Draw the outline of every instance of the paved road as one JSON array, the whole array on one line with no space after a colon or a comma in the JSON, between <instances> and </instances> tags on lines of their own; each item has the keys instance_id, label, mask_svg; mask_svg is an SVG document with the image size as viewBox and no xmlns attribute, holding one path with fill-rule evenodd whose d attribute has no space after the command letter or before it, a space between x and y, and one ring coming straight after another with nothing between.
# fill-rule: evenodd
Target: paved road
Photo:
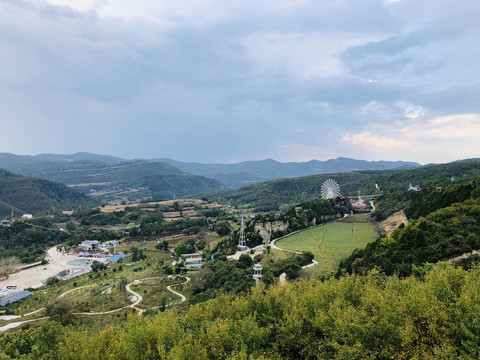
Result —
<instances>
[{"instance_id":1,"label":"paved road","mask_svg":"<svg viewBox=\"0 0 480 360\"><path fill-rule=\"evenodd\" d=\"M49 278L56 275L63 270L68 270L79 269L83 267L82 265L71 265L67 263L70 261L79 259L76 255L66 254L62 254L62 252L57 251L57 247L55 246L48 249L46 259L50 262L45 265L41 265L12 274L7 280L2 281L2 287L6 287L10 285L16 285L18 289L36 288L42 285ZM104 258L94 259L101 262L103 262L107 260Z\"/></svg>"},{"instance_id":2,"label":"paved road","mask_svg":"<svg viewBox=\"0 0 480 360\"><path fill-rule=\"evenodd\" d=\"M18 322L10 323L2 327L0 327L0 332L2 332L20 326L25 323L37 321L47 319L50 317L43 317L41 318L34 319Z\"/></svg>"}]
</instances>

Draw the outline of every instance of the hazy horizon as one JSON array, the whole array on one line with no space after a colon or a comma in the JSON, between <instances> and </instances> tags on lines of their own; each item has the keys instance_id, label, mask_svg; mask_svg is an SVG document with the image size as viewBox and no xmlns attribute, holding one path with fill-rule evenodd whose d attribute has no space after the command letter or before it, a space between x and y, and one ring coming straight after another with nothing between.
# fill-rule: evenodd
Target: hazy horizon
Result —
<instances>
[{"instance_id":1,"label":"hazy horizon","mask_svg":"<svg viewBox=\"0 0 480 360\"><path fill-rule=\"evenodd\" d=\"M33 157L43 155L68 156L79 154L88 154L95 155L118 158L124 160L128 161L141 160L147 160L169 159L180 162L187 163L216 164L225 165L251 161L260 161L271 160L282 163L292 162L296 162L301 163L312 161L324 161L335 160L341 158L345 158L353 160L365 161L372 162L380 162L384 161L395 162L413 162L409 161L400 159L388 160L383 159L377 160L373 160L358 158L342 156L336 156L338 157L322 160L313 158L308 160L300 161L282 161L277 159L271 158L245 159L239 161L233 162L215 162L211 161L205 162L200 161L182 160L172 157L159 156L149 157L142 157L128 158L116 155L108 154L103 154L93 153L85 151L80 151L73 153L46 153L26 154L14 153L5 151L0 153L7 153L20 156L31 156ZM431 164L441 164L439 163L423 163L417 162L422 165ZM452 161L469 160L466 158L464 159L458 159Z\"/></svg>"}]
</instances>

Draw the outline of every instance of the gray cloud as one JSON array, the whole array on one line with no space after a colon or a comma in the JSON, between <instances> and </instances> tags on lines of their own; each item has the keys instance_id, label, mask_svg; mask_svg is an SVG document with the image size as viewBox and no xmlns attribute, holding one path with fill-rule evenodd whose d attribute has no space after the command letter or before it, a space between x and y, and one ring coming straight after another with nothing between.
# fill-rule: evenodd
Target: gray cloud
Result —
<instances>
[{"instance_id":1,"label":"gray cloud","mask_svg":"<svg viewBox=\"0 0 480 360\"><path fill-rule=\"evenodd\" d=\"M11 133L0 135L1 151L24 153L90 151L128 157L170 157L192 161L227 161L271 157L290 160L344 156L375 158L373 154L353 141L338 145L346 133L359 144L360 134L394 124L421 121L444 115L477 113L480 79L476 68L480 55L476 45L478 5L473 0L456 4L446 1L417 2L405 0L387 4L380 0L323 2L282 0L261 5L254 1L234 2L165 3L81 0L59 4L64 0L13 0L0 2L0 125L9 127Z\"/></svg>"}]
</instances>

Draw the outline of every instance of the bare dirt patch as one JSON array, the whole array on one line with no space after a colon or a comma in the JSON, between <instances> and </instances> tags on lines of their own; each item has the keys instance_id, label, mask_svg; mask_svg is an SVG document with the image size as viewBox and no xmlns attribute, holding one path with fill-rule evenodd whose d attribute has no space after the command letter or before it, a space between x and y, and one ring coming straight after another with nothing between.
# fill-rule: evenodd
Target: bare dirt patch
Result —
<instances>
[{"instance_id":1,"label":"bare dirt patch","mask_svg":"<svg viewBox=\"0 0 480 360\"><path fill-rule=\"evenodd\" d=\"M407 225L409 221L405 214L403 210L400 210L389 217L383 221L377 224L379 232L386 235L387 236L391 236L392 232L396 229L402 224Z\"/></svg>"}]
</instances>

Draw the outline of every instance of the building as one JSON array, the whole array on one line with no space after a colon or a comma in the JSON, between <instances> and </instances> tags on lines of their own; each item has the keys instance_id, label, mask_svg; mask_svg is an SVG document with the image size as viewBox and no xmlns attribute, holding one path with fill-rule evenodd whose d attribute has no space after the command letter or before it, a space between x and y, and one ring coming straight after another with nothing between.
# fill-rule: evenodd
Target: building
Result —
<instances>
[{"instance_id":1,"label":"building","mask_svg":"<svg viewBox=\"0 0 480 360\"><path fill-rule=\"evenodd\" d=\"M23 214L22 217L24 219L32 219L33 217L33 215L31 214Z\"/></svg>"},{"instance_id":2,"label":"building","mask_svg":"<svg viewBox=\"0 0 480 360\"><path fill-rule=\"evenodd\" d=\"M12 223L8 220L1 220L0 223L1 226L4 226L9 227L11 224Z\"/></svg>"},{"instance_id":3,"label":"building","mask_svg":"<svg viewBox=\"0 0 480 360\"><path fill-rule=\"evenodd\" d=\"M259 284L259 282L262 277L262 266L260 263L256 263L258 264L255 264L253 269L254 269L253 279L255 280L257 287Z\"/></svg>"},{"instance_id":4,"label":"building","mask_svg":"<svg viewBox=\"0 0 480 360\"><path fill-rule=\"evenodd\" d=\"M116 240L111 240L102 243L101 246L102 249L114 247L119 246L119 242Z\"/></svg>"},{"instance_id":5,"label":"building","mask_svg":"<svg viewBox=\"0 0 480 360\"><path fill-rule=\"evenodd\" d=\"M122 260L127 256L123 253L122 253L115 255L107 257L106 256L106 261L110 263L116 263L120 260Z\"/></svg>"},{"instance_id":6,"label":"building","mask_svg":"<svg viewBox=\"0 0 480 360\"><path fill-rule=\"evenodd\" d=\"M100 247L100 245L99 241L93 240L86 240L79 244L79 248L83 249L81 250L94 251L98 251Z\"/></svg>"},{"instance_id":7,"label":"building","mask_svg":"<svg viewBox=\"0 0 480 360\"><path fill-rule=\"evenodd\" d=\"M203 261L202 256L200 253L193 253L191 254L182 254L181 257L185 259L185 263L200 263Z\"/></svg>"},{"instance_id":8,"label":"building","mask_svg":"<svg viewBox=\"0 0 480 360\"><path fill-rule=\"evenodd\" d=\"M0 298L0 306L5 306L12 303L19 301L33 294L32 292L24 290L24 291L17 292L7 296Z\"/></svg>"}]
</instances>

